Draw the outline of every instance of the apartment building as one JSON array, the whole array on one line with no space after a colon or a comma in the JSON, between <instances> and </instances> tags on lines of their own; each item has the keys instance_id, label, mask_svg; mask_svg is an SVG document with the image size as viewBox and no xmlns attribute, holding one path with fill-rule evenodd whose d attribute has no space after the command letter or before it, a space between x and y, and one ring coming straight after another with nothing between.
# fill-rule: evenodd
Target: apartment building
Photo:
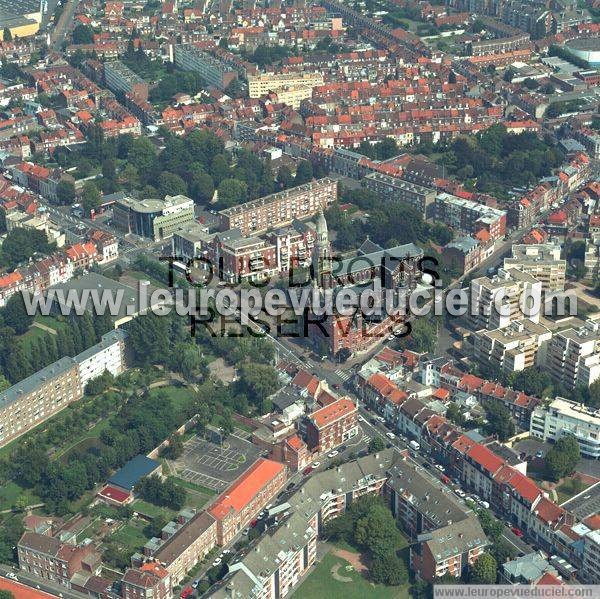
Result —
<instances>
[{"instance_id":1,"label":"apartment building","mask_svg":"<svg viewBox=\"0 0 600 599\"><path fill-rule=\"evenodd\" d=\"M287 469L285 465L262 458L257 461L230 486L208 509L208 513L215 518L217 526L217 543L222 546L227 545L240 531L244 529L281 489L287 478Z\"/></svg>"},{"instance_id":2,"label":"apartment building","mask_svg":"<svg viewBox=\"0 0 600 599\"><path fill-rule=\"evenodd\" d=\"M600 584L600 530L592 530L584 537L583 556L582 560L583 566L580 572L582 580L589 584Z\"/></svg>"},{"instance_id":3,"label":"apartment building","mask_svg":"<svg viewBox=\"0 0 600 599\"><path fill-rule=\"evenodd\" d=\"M173 583L172 578L168 571L158 563L148 563L143 565L138 569L131 568L126 571L122 580L121 593L122 599L171 599L173 596Z\"/></svg>"},{"instance_id":4,"label":"apartment building","mask_svg":"<svg viewBox=\"0 0 600 599\"><path fill-rule=\"evenodd\" d=\"M103 335L100 342L77 355L74 359L77 365L79 380L82 389L84 390L89 381L98 377L107 371L115 377L123 373L126 367L125 360L125 345L126 333L120 329L116 329Z\"/></svg>"},{"instance_id":5,"label":"apartment building","mask_svg":"<svg viewBox=\"0 0 600 599\"><path fill-rule=\"evenodd\" d=\"M22 381L0 393L0 447L5 445L55 414L71 403L80 399L84 393L79 380L77 364L72 358L65 357L44 368Z\"/></svg>"},{"instance_id":6,"label":"apartment building","mask_svg":"<svg viewBox=\"0 0 600 599\"><path fill-rule=\"evenodd\" d=\"M259 98L271 92L278 94L279 101L295 108L299 108L301 101L312 96L312 88L324 84L324 78L322 72L304 72L300 73L279 73L281 74L267 73L248 77L249 98Z\"/></svg>"},{"instance_id":7,"label":"apartment building","mask_svg":"<svg viewBox=\"0 0 600 599\"><path fill-rule=\"evenodd\" d=\"M337 182L328 178L324 178L303 185L279 192L236 206L222 210L219 214L221 230L226 231L237 228L246 236L258 234L273 229L291 224L296 219L303 219L317 214L320 209L324 210L337 199Z\"/></svg>"},{"instance_id":8,"label":"apartment building","mask_svg":"<svg viewBox=\"0 0 600 599\"><path fill-rule=\"evenodd\" d=\"M18 561L20 570L36 577L50 581L71 588L71 577L78 572L86 569L91 572L91 565L98 561L99 557L93 544L86 544L76 545L64 543L58 538L34 532L25 532L17 544Z\"/></svg>"},{"instance_id":9,"label":"apartment building","mask_svg":"<svg viewBox=\"0 0 600 599\"><path fill-rule=\"evenodd\" d=\"M446 193L440 193L435 197L434 212L434 218L439 221L456 230L461 231L468 235L474 234L482 229L486 229L493 240L503 238L506 232L506 211L490 207L486 205L468 200Z\"/></svg>"},{"instance_id":10,"label":"apartment building","mask_svg":"<svg viewBox=\"0 0 600 599\"><path fill-rule=\"evenodd\" d=\"M232 82L238 78L238 73L232 66L221 59L201 50L190 44L178 44L174 46L173 55L173 61L177 67L183 70L196 72L210 85L222 90L226 89Z\"/></svg>"},{"instance_id":11,"label":"apartment building","mask_svg":"<svg viewBox=\"0 0 600 599\"><path fill-rule=\"evenodd\" d=\"M192 199L182 195L171 196L167 195L164 200L156 199L150 199L138 200L128 197L117 200L113 207L113 225L120 230L157 241L170 237L178 229L194 222L194 203Z\"/></svg>"},{"instance_id":12,"label":"apartment building","mask_svg":"<svg viewBox=\"0 0 600 599\"><path fill-rule=\"evenodd\" d=\"M588 458L600 458L600 417L596 410L565 398L558 397L548 405L537 407L532 414L530 426L531 435L544 441L555 441L565 434L570 434L574 435L579 445L581 454Z\"/></svg>"},{"instance_id":13,"label":"apartment building","mask_svg":"<svg viewBox=\"0 0 600 599\"><path fill-rule=\"evenodd\" d=\"M578 386L588 387L600 377L600 322L589 319L578 329L571 328L555 333L549 346L546 367L554 381L562 385L567 389L573 389Z\"/></svg>"},{"instance_id":14,"label":"apartment building","mask_svg":"<svg viewBox=\"0 0 600 599\"><path fill-rule=\"evenodd\" d=\"M188 572L212 550L217 543L217 523L214 517L207 512L203 511L195 515L187 522L179 517L179 523L183 526L163 543L152 557L156 561L164 566L171 575L173 585L178 585Z\"/></svg>"},{"instance_id":15,"label":"apartment building","mask_svg":"<svg viewBox=\"0 0 600 599\"><path fill-rule=\"evenodd\" d=\"M288 499L278 528L267 533L244 555L228 565L229 571L222 583L210 596L216 599L276 599L288 596L316 561L317 538L328 521L344 513L349 506L364 494L382 494L384 485L388 477L388 470L402 458L395 450L389 449L340 465L335 468L316 473L305 481L301 488Z\"/></svg>"},{"instance_id":16,"label":"apartment building","mask_svg":"<svg viewBox=\"0 0 600 599\"><path fill-rule=\"evenodd\" d=\"M515 268L529 274L541 282L543 293L550 293L564 290L566 266L566 260L561 259L561 246L553 243L545 243L543 244L513 244L512 249L512 256L504 259L504 270Z\"/></svg>"},{"instance_id":17,"label":"apartment building","mask_svg":"<svg viewBox=\"0 0 600 599\"><path fill-rule=\"evenodd\" d=\"M406 204L419 211L424 219L431 219L434 215L435 200L437 192L433 189L422 186L387 174L376 172L372 172L362 179L364 186L378 194L383 199L389 201L397 201Z\"/></svg>"},{"instance_id":18,"label":"apartment building","mask_svg":"<svg viewBox=\"0 0 600 599\"><path fill-rule=\"evenodd\" d=\"M358 418L358 407L350 398L341 398L307 416L305 425L306 435L306 440L309 450L313 452L324 453L340 445L359 433Z\"/></svg>"},{"instance_id":19,"label":"apartment building","mask_svg":"<svg viewBox=\"0 0 600 599\"><path fill-rule=\"evenodd\" d=\"M469 291L469 307L466 320L471 329L478 331L482 329L491 330L507 327L511 322L524 319L529 319L537 323L540 317L542 283L529 274L513 268L508 270L500 269L497 274L491 277L481 277L471 281ZM528 301L521 301L525 297Z\"/></svg>"},{"instance_id":20,"label":"apartment building","mask_svg":"<svg viewBox=\"0 0 600 599\"><path fill-rule=\"evenodd\" d=\"M107 370L116 376L125 370L125 350L124 345L125 333L119 329L105 334L100 342L75 357L64 357L0 393L0 448L60 411L73 402L82 398L87 382Z\"/></svg>"},{"instance_id":21,"label":"apartment building","mask_svg":"<svg viewBox=\"0 0 600 599\"><path fill-rule=\"evenodd\" d=\"M476 331L473 335L474 358L482 364L494 366L508 374L520 371L535 365L543 364L545 360L547 347L552 337L551 331L541 324L528 319L511 322L508 326L489 331L485 330Z\"/></svg>"},{"instance_id":22,"label":"apartment building","mask_svg":"<svg viewBox=\"0 0 600 599\"><path fill-rule=\"evenodd\" d=\"M489 543L475 515L458 523L451 524L430 533L430 539L413 544L410 549L411 567L419 579L431 582L435 579L446 574L458 578L467 573L469 569L483 552Z\"/></svg>"},{"instance_id":23,"label":"apartment building","mask_svg":"<svg viewBox=\"0 0 600 599\"><path fill-rule=\"evenodd\" d=\"M147 83L138 75L123 63L119 60L104 62L104 79L108 88L115 93L119 92L125 94L130 93L134 94L146 102L148 98L149 88Z\"/></svg>"}]
</instances>

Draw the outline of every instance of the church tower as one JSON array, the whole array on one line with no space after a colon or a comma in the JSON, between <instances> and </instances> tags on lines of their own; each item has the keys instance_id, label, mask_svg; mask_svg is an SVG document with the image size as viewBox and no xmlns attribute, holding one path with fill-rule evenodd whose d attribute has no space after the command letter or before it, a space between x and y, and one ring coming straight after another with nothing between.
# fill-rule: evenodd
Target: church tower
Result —
<instances>
[{"instance_id":1,"label":"church tower","mask_svg":"<svg viewBox=\"0 0 600 599\"><path fill-rule=\"evenodd\" d=\"M316 221L316 239L312 254L313 282L313 286L327 287L331 287L331 275L332 271L331 250L328 235L328 230L326 220L321 206Z\"/></svg>"}]
</instances>

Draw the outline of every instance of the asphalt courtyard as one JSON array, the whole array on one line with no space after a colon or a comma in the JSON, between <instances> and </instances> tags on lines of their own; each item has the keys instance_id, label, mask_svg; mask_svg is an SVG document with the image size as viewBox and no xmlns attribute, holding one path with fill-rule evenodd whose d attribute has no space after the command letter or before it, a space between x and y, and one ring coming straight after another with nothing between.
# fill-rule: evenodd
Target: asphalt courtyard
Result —
<instances>
[{"instance_id":1,"label":"asphalt courtyard","mask_svg":"<svg viewBox=\"0 0 600 599\"><path fill-rule=\"evenodd\" d=\"M179 477L186 481L212 489L219 492L228 487L230 483L241 475L245 470L251 466L260 454L260 450L244 439L233 434L225 440L222 447L209 441L194 436L184 444L184 452L177 460L172 463Z\"/></svg>"}]
</instances>

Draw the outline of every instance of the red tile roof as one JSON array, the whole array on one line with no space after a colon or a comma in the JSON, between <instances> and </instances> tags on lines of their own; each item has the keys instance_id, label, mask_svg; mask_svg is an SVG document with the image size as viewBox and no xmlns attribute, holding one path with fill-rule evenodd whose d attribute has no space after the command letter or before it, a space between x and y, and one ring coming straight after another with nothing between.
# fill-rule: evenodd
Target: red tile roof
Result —
<instances>
[{"instance_id":1,"label":"red tile roof","mask_svg":"<svg viewBox=\"0 0 600 599\"><path fill-rule=\"evenodd\" d=\"M127 501L130 497L130 493L127 492L109 485L106 485L98 494L99 496L110 500L119 503L123 503Z\"/></svg>"},{"instance_id":2,"label":"red tile roof","mask_svg":"<svg viewBox=\"0 0 600 599\"><path fill-rule=\"evenodd\" d=\"M491 473L494 473L504 465L505 461L486 447L480 444L476 444L467 454L474 462L482 466L486 470Z\"/></svg>"},{"instance_id":3,"label":"red tile roof","mask_svg":"<svg viewBox=\"0 0 600 599\"><path fill-rule=\"evenodd\" d=\"M556 523L564 513L566 511L551 501L544 497L543 497L536 506L535 511L539 519L548 524Z\"/></svg>"},{"instance_id":4,"label":"red tile roof","mask_svg":"<svg viewBox=\"0 0 600 599\"><path fill-rule=\"evenodd\" d=\"M347 398L342 398L333 403L326 406L314 412L310 416L311 419L318 428L323 428L340 419L352 413L357 411L356 404L351 400Z\"/></svg>"},{"instance_id":5,"label":"red tile roof","mask_svg":"<svg viewBox=\"0 0 600 599\"><path fill-rule=\"evenodd\" d=\"M218 520L223 520L230 512L239 512L250 503L255 496L285 469L284 465L268 459L260 458L228 488L213 504L209 509L209 513Z\"/></svg>"},{"instance_id":6,"label":"red tile roof","mask_svg":"<svg viewBox=\"0 0 600 599\"><path fill-rule=\"evenodd\" d=\"M0 590L5 590L10 592L14 595L15 599L52 599L58 596L33 589L23 584L0 577Z\"/></svg>"}]
</instances>

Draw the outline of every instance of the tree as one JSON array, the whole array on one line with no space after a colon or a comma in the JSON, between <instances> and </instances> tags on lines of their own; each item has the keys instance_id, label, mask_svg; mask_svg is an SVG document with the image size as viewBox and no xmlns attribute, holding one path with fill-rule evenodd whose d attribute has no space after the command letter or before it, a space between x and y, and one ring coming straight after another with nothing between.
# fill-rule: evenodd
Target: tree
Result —
<instances>
[{"instance_id":1,"label":"tree","mask_svg":"<svg viewBox=\"0 0 600 599\"><path fill-rule=\"evenodd\" d=\"M469 579L472 584L493 584L496 582L497 574L497 562L491 554L486 552L479 556L473 565L470 571Z\"/></svg>"},{"instance_id":2,"label":"tree","mask_svg":"<svg viewBox=\"0 0 600 599\"><path fill-rule=\"evenodd\" d=\"M102 201L102 197L96 185L91 181L86 181L84 184L81 197L81 201L84 212L88 215L94 210L99 207Z\"/></svg>"},{"instance_id":3,"label":"tree","mask_svg":"<svg viewBox=\"0 0 600 599\"><path fill-rule=\"evenodd\" d=\"M158 189L161 196L172 195L185 195L187 192L187 186L184 180L179 175L168 172L163 172L158 178Z\"/></svg>"},{"instance_id":4,"label":"tree","mask_svg":"<svg viewBox=\"0 0 600 599\"><path fill-rule=\"evenodd\" d=\"M166 459L175 460L180 457L183 453L184 447L182 439L180 435L172 435L169 440L169 445L164 448L161 453L161 457Z\"/></svg>"},{"instance_id":5,"label":"tree","mask_svg":"<svg viewBox=\"0 0 600 599\"><path fill-rule=\"evenodd\" d=\"M312 163L307 160L302 160L298 162L295 179L295 185L300 185L311 181L313 177L313 170Z\"/></svg>"},{"instance_id":6,"label":"tree","mask_svg":"<svg viewBox=\"0 0 600 599\"><path fill-rule=\"evenodd\" d=\"M212 177L205 172L194 173L189 184L188 191L191 198L198 204L205 204L211 201L214 195L215 188Z\"/></svg>"},{"instance_id":7,"label":"tree","mask_svg":"<svg viewBox=\"0 0 600 599\"><path fill-rule=\"evenodd\" d=\"M371 565L370 574L373 582L390 586L396 586L405 583L408 579L408 573L404 562L396 555L395 551L391 550L381 554L377 554L374 558Z\"/></svg>"},{"instance_id":8,"label":"tree","mask_svg":"<svg viewBox=\"0 0 600 599\"><path fill-rule=\"evenodd\" d=\"M75 186L73 182L69 180L63 179L57 184L57 200L60 205L68 205L72 204L76 194Z\"/></svg>"},{"instance_id":9,"label":"tree","mask_svg":"<svg viewBox=\"0 0 600 599\"><path fill-rule=\"evenodd\" d=\"M576 439L573 435L566 435L561 437L547 453L545 459L545 466L546 474L550 480L557 481L564 476L573 472L580 458L580 452L579 445Z\"/></svg>"},{"instance_id":10,"label":"tree","mask_svg":"<svg viewBox=\"0 0 600 599\"><path fill-rule=\"evenodd\" d=\"M1 312L5 325L13 328L18 335L25 334L33 322L34 318L34 315L29 315L27 312L24 300L22 293L16 293L8 299L5 307Z\"/></svg>"},{"instance_id":11,"label":"tree","mask_svg":"<svg viewBox=\"0 0 600 599\"><path fill-rule=\"evenodd\" d=\"M376 453L385 449L385 443L381 437L376 436L371 439L369 443L368 448L369 453Z\"/></svg>"},{"instance_id":12,"label":"tree","mask_svg":"<svg viewBox=\"0 0 600 599\"><path fill-rule=\"evenodd\" d=\"M512 385L514 389L525 392L526 394L542 398L553 395L552 380L549 375L538 367L532 366L521 371L512 379Z\"/></svg>"},{"instance_id":13,"label":"tree","mask_svg":"<svg viewBox=\"0 0 600 599\"><path fill-rule=\"evenodd\" d=\"M400 542L401 536L396 526L396 523L389 509L381 503L377 503L371 507L365 516L357 520L354 533L355 542L367 549L377 556L385 554L389 552L393 552Z\"/></svg>"},{"instance_id":14,"label":"tree","mask_svg":"<svg viewBox=\"0 0 600 599\"><path fill-rule=\"evenodd\" d=\"M497 434L500 441L505 441L514 435L515 431L515 426L510 413L500 402L490 401L485 405L487 423L485 426L485 430L490 434Z\"/></svg>"},{"instance_id":15,"label":"tree","mask_svg":"<svg viewBox=\"0 0 600 599\"><path fill-rule=\"evenodd\" d=\"M55 248L55 244L50 244L45 233L41 231L33 229L16 228L8 233L1 247L1 257L3 265L9 268L14 268L19 264L27 261L36 254L47 255L51 253Z\"/></svg>"},{"instance_id":16,"label":"tree","mask_svg":"<svg viewBox=\"0 0 600 599\"><path fill-rule=\"evenodd\" d=\"M226 208L240 204L246 201L248 187L246 183L237 179L228 178L221 181L218 187L218 198L220 206Z\"/></svg>"},{"instance_id":17,"label":"tree","mask_svg":"<svg viewBox=\"0 0 600 599\"><path fill-rule=\"evenodd\" d=\"M93 30L89 25L78 24L74 29L72 35L74 45L75 44L89 44L93 43Z\"/></svg>"},{"instance_id":18,"label":"tree","mask_svg":"<svg viewBox=\"0 0 600 599\"><path fill-rule=\"evenodd\" d=\"M12 32L11 31L9 27L5 27L3 30L2 39L2 41L7 42L9 42L13 40Z\"/></svg>"},{"instance_id":19,"label":"tree","mask_svg":"<svg viewBox=\"0 0 600 599\"><path fill-rule=\"evenodd\" d=\"M110 157L104 160L102 164L102 176L106 179L111 180L115 180L116 176L116 162L114 158Z\"/></svg>"},{"instance_id":20,"label":"tree","mask_svg":"<svg viewBox=\"0 0 600 599\"><path fill-rule=\"evenodd\" d=\"M262 400L267 398L278 390L280 385L277 373L273 367L269 365L253 363L246 363L241 366L239 383L240 389L246 393L250 402L255 405L261 405Z\"/></svg>"},{"instance_id":21,"label":"tree","mask_svg":"<svg viewBox=\"0 0 600 599\"><path fill-rule=\"evenodd\" d=\"M282 164L279 168L277 174L277 181L282 189L286 189L292 186L294 179L290 168L286 164Z\"/></svg>"},{"instance_id":22,"label":"tree","mask_svg":"<svg viewBox=\"0 0 600 599\"><path fill-rule=\"evenodd\" d=\"M15 599L15 597L13 593L7 590L0 590L0 599ZM4 37L4 40L6 40L6 37Z\"/></svg>"}]
</instances>

